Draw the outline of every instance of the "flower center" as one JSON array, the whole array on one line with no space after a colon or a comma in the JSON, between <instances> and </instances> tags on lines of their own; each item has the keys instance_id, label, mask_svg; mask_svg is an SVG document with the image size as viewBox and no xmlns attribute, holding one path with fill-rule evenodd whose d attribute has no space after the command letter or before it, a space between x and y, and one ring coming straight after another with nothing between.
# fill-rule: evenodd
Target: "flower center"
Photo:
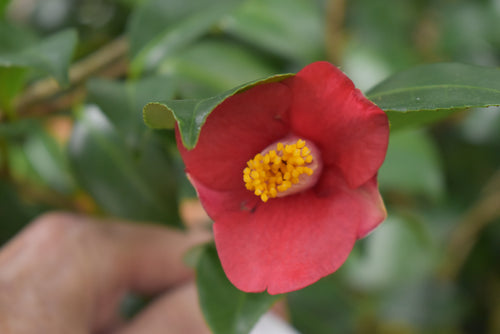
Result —
<instances>
[{"instance_id":1,"label":"flower center","mask_svg":"<svg viewBox=\"0 0 500 334\"><path fill-rule=\"evenodd\" d=\"M269 198L281 197L300 192L313 186L316 182L319 176L321 169L321 160L319 156L319 150L311 142L306 145L306 140L290 138L271 145L253 158L247 162L247 166L243 171L243 179L248 190L253 191L255 195L260 197L263 202L267 202Z\"/></svg>"}]
</instances>

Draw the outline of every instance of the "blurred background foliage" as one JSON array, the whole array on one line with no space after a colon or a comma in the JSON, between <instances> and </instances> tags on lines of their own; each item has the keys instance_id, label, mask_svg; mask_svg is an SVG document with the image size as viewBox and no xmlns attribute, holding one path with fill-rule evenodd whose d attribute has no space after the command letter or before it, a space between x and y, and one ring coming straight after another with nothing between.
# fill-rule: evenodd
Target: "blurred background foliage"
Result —
<instances>
[{"instance_id":1,"label":"blurred background foliage","mask_svg":"<svg viewBox=\"0 0 500 334\"><path fill-rule=\"evenodd\" d=\"M184 176L171 131L152 131L143 125L141 110L145 103L158 100L211 96L245 82L278 73L295 72L310 62L325 59L341 67L364 92L389 75L420 63L451 61L496 67L500 64L500 1L496 0L350 0L25 0L0 0L0 243L4 243L33 218L44 211L56 209L182 226L179 207L194 194ZM303 290L287 295L292 323L303 333L500 333L500 127L500 109L495 107L479 110L466 110L432 126L392 133L386 162L380 171L380 184L390 216L376 231L358 243L345 265L336 273Z\"/></svg>"}]
</instances>

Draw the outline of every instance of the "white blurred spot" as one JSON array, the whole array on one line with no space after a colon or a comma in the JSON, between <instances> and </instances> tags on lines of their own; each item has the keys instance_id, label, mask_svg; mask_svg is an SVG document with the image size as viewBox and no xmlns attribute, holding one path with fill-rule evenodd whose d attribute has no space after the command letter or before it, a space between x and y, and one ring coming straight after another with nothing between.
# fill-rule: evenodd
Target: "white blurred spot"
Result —
<instances>
[{"instance_id":1,"label":"white blurred spot","mask_svg":"<svg viewBox=\"0 0 500 334\"><path fill-rule=\"evenodd\" d=\"M301 334L293 328L287 323L280 318L273 314L269 312L264 315L260 319L250 333L251 334Z\"/></svg>"},{"instance_id":2,"label":"white blurred spot","mask_svg":"<svg viewBox=\"0 0 500 334\"><path fill-rule=\"evenodd\" d=\"M480 144L493 139L497 136L500 128L500 107L488 107L490 108L477 109L471 110L462 124L462 130L465 137L470 141L477 144Z\"/></svg>"}]
</instances>

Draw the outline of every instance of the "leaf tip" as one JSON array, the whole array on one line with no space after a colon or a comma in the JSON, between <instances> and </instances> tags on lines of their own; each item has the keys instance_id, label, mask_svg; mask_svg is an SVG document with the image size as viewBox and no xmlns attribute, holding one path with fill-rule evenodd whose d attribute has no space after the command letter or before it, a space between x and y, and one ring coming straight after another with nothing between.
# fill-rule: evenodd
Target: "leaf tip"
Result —
<instances>
[{"instance_id":1,"label":"leaf tip","mask_svg":"<svg viewBox=\"0 0 500 334\"><path fill-rule=\"evenodd\" d=\"M176 121L171 109L164 104L157 102L150 102L144 106L143 111L143 119L146 125L151 128L156 129L171 129L175 127L175 123Z\"/></svg>"}]
</instances>

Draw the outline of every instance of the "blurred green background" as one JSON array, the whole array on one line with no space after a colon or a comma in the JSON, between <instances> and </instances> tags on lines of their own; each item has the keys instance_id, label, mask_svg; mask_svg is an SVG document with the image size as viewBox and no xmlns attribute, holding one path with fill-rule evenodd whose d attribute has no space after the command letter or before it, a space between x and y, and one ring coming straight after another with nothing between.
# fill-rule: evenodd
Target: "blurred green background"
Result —
<instances>
[{"instance_id":1,"label":"blurred green background","mask_svg":"<svg viewBox=\"0 0 500 334\"><path fill-rule=\"evenodd\" d=\"M363 92L391 74L420 63L455 62L496 67L500 65L500 0L376 0L191 0L0 0L0 244L5 242L34 217L48 210L58 209L178 226L183 225L178 206L195 194L183 175L183 166L177 154L172 131L151 131L143 125L141 110L146 102L170 99L211 96L245 82L278 73L295 72L310 62L326 59L343 69ZM465 110L432 126L392 133L387 159L379 174L380 185L390 217L376 231L358 243L345 265L336 273L303 290L288 295L291 322L303 333L500 333L500 129L500 108Z\"/></svg>"}]
</instances>

